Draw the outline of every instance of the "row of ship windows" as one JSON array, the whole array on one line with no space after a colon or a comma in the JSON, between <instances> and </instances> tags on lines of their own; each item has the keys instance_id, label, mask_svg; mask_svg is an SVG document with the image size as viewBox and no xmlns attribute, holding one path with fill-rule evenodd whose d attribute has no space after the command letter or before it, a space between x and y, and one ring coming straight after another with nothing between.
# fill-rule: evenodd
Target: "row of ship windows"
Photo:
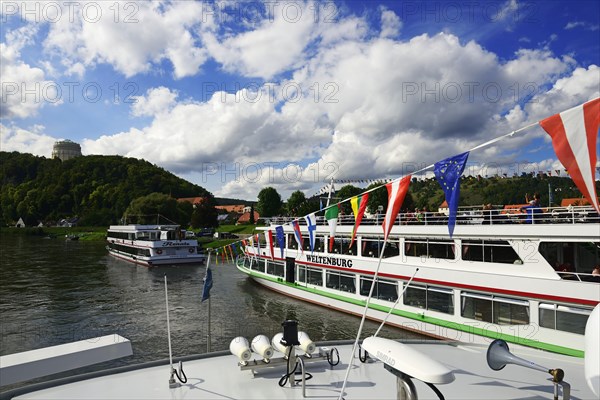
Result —
<instances>
[{"instance_id":1,"label":"row of ship windows","mask_svg":"<svg viewBox=\"0 0 600 400\"><path fill-rule=\"evenodd\" d=\"M461 291L460 315L465 318L502 325L525 325L530 323L529 302L519 299L476 293L465 291ZM540 303L539 308L539 323L541 327L580 334L584 334L585 326L591 310L554 304ZM405 291L402 301L404 305L453 315L455 311L454 296L452 289L435 286L411 284ZM323 278L325 274L325 287L343 292L356 294L356 275L296 265L296 282L319 286L323 286ZM393 302L398 300L398 287L397 282L378 278L373 289L372 298ZM257 262L246 258L246 267L278 277L284 277L284 264L268 261L265 268L264 262ZM368 296L373 279L364 276L360 276L358 292L361 296Z\"/></svg>"},{"instance_id":2,"label":"row of ship windows","mask_svg":"<svg viewBox=\"0 0 600 400\"><path fill-rule=\"evenodd\" d=\"M342 255L359 255L365 257L379 258L380 254L384 258L399 256L401 243L398 239L388 241L384 249L383 240L363 237L354 241L350 247L350 238L336 238L330 252L329 248L325 249L325 244L328 243L327 237L316 237L314 251ZM515 264L521 264L522 260L508 242L503 240L466 240L462 241L462 250L461 259L469 261L491 262ZM456 260L455 250L456 246L453 240L418 238L405 238L404 243L404 256ZM298 250L298 244L292 236L288 234L287 249ZM309 238L303 238L302 249L310 251ZM264 243L260 243L263 248Z\"/></svg>"},{"instance_id":3,"label":"row of ship windows","mask_svg":"<svg viewBox=\"0 0 600 400\"><path fill-rule=\"evenodd\" d=\"M150 249L134 248L114 243L110 243L108 244L109 248L119 251L119 252L128 254L136 256L143 256L150 257Z\"/></svg>"}]
</instances>

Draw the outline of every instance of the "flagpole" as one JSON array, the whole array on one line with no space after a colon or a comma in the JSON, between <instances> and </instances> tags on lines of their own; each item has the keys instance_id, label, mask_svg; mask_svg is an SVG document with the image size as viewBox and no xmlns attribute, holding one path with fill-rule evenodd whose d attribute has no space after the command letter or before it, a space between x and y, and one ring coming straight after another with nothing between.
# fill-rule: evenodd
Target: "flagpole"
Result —
<instances>
[{"instance_id":1,"label":"flagpole","mask_svg":"<svg viewBox=\"0 0 600 400\"><path fill-rule=\"evenodd\" d=\"M327 209L330 205L330 201L332 196L332 192L334 187L334 180L335 179L331 178L331 182L330 184L328 196L326 206Z\"/></svg>"},{"instance_id":2,"label":"flagpole","mask_svg":"<svg viewBox=\"0 0 600 400\"><path fill-rule=\"evenodd\" d=\"M211 299L209 295L208 300L208 314L207 318L208 320L207 347L207 352L210 353L211 351ZM210 265L211 252L209 252L207 263L207 267L206 269L208 272L208 269Z\"/></svg>"},{"instance_id":3,"label":"flagpole","mask_svg":"<svg viewBox=\"0 0 600 400\"><path fill-rule=\"evenodd\" d=\"M380 267L383 256L387 242L387 238L384 242L381 252L379 256L378 262L373 278L368 297L367 297L357 335L355 340L346 372L343 383L338 400L342 400L349 374L353 364L354 357L356 350L362 331L366 317L376 280L377 280Z\"/></svg>"}]
</instances>

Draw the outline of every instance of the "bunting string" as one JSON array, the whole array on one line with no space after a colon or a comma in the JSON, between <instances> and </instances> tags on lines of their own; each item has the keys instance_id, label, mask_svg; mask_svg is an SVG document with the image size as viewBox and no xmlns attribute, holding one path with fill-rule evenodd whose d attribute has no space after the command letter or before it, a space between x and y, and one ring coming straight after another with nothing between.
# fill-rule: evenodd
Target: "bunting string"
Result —
<instances>
[{"instance_id":1,"label":"bunting string","mask_svg":"<svg viewBox=\"0 0 600 400\"><path fill-rule=\"evenodd\" d=\"M375 191L387 185L396 183L410 174L406 174L393 179L379 179L374 181L386 182L382 184L367 190L356 196L338 201L326 207L322 207L314 214L318 213L325 212L332 207L351 201L353 198L363 196ZM539 125L541 121L535 122L508 133L497 137L473 147L467 151L469 153L492 145L507 138L511 138L535 126ZM414 176L434 168L436 163L424 167L411 173ZM288 225L295 226L302 219L304 219L308 216L294 218L292 221L281 224L281 226ZM590 104L597 108L600 99L595 99L587 103L578 106L573 108L581 107ZM239 240L234 243L243 243L245 240ZM334 180L334 182L340 182L344 180ZM568 170L565 169L566 174L569 175ZM556 171L557 175L560 175L560 171ZM355 180L352 182L359 182L362 180ZM364 182L370 181L365 179Z\"/></svg>"}]
</instances>

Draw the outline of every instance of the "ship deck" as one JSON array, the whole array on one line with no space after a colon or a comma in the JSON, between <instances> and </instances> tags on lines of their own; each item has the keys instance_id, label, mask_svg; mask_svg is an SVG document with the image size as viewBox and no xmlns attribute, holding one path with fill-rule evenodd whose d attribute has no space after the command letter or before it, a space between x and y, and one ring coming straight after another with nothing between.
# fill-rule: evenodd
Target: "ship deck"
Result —
<instances>
[{"instance_id":1,"label":"ship deck","mask_svg":"<svg viewBox=\"0 0 600 400\"><path fill-rule=\"evenodd\" d=\"M76 377L63 379L58 386L43 388L43 384L38 384L33 392L26 387L4 394L0 397L22 399L211 399L303 399L302 386L279 386L278 382L285 369L285 365L260 370L255 374L248 370L241 371L236 357L226 352L218 352L184 359L183 366L188 382L173 389L169 388L169 364L165 361L135 366L123 367L105 372L87 374L88 379L76 381ZM492 371L486 364L486 346L461 344L437 341L419 341L411 343L414 348L453 370L456 378L453 383L437 386L447 399L552 399L554 388L548 374L510 364L500 371ZM356 357L343 395L345 399L396 399L396 377L384 369L383 362L372 360L362 364ZM352 348L352 343L324 343L329 348L336 347L340 355L340 364L331 368L326 360L306 363L306 370L314 376L306 382L306 398L319 399L337 399L340 395L342 385ZM510 349L513 354L548 368L562 368L565 372L565 381L571 385L571 399L592 399L596 398L586 383L584 377L584 360L531 349ZM438 399L437 395L422 382L414 381L420 399Z\"/></svg>"}]
</instances>

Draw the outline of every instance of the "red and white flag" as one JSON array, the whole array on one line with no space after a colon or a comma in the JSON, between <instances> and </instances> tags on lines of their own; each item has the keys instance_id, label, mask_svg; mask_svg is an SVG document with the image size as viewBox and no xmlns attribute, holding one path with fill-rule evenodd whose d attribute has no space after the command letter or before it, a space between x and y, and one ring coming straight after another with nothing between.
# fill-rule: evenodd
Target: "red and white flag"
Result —
<instances>
[{"instance_id":1,"label":"red and white flag","mask_svg":"<svg viewBox=\"0 0 600 400\"><path fill-rule=\"evenodd\" d=\"M600 212L595 186L596 145L600 120L600 98L593 100L545 119L539 122L542 128L551 136L554 150L559 160L567 171L578 188L590 203Z\"/></svg>"},{"instance_id":2,"label":"red and white flag","mask_svg":"<svg viewBox=\"0 0 600 400\"><path fill-rule=\"evenodd\" d=\"M411 179L411 175L408 175L401 179L387 184L386 185L388 193L388 205L385 218L382 225L384 233L384 242L387 238L406 195Z\"/></svg>"},{"instance_id":3,"label":"red and white flag","mask_svg":"<svg viewBox=\"0 0 600 400\"><path fill-rule=\"evenodd\" d=\"M269 254L272 260L274 260L274 249L272 232L273 231L269 230L264 233L267 246L267 247L269 250Z\"/></svg>"}]
</instances>

